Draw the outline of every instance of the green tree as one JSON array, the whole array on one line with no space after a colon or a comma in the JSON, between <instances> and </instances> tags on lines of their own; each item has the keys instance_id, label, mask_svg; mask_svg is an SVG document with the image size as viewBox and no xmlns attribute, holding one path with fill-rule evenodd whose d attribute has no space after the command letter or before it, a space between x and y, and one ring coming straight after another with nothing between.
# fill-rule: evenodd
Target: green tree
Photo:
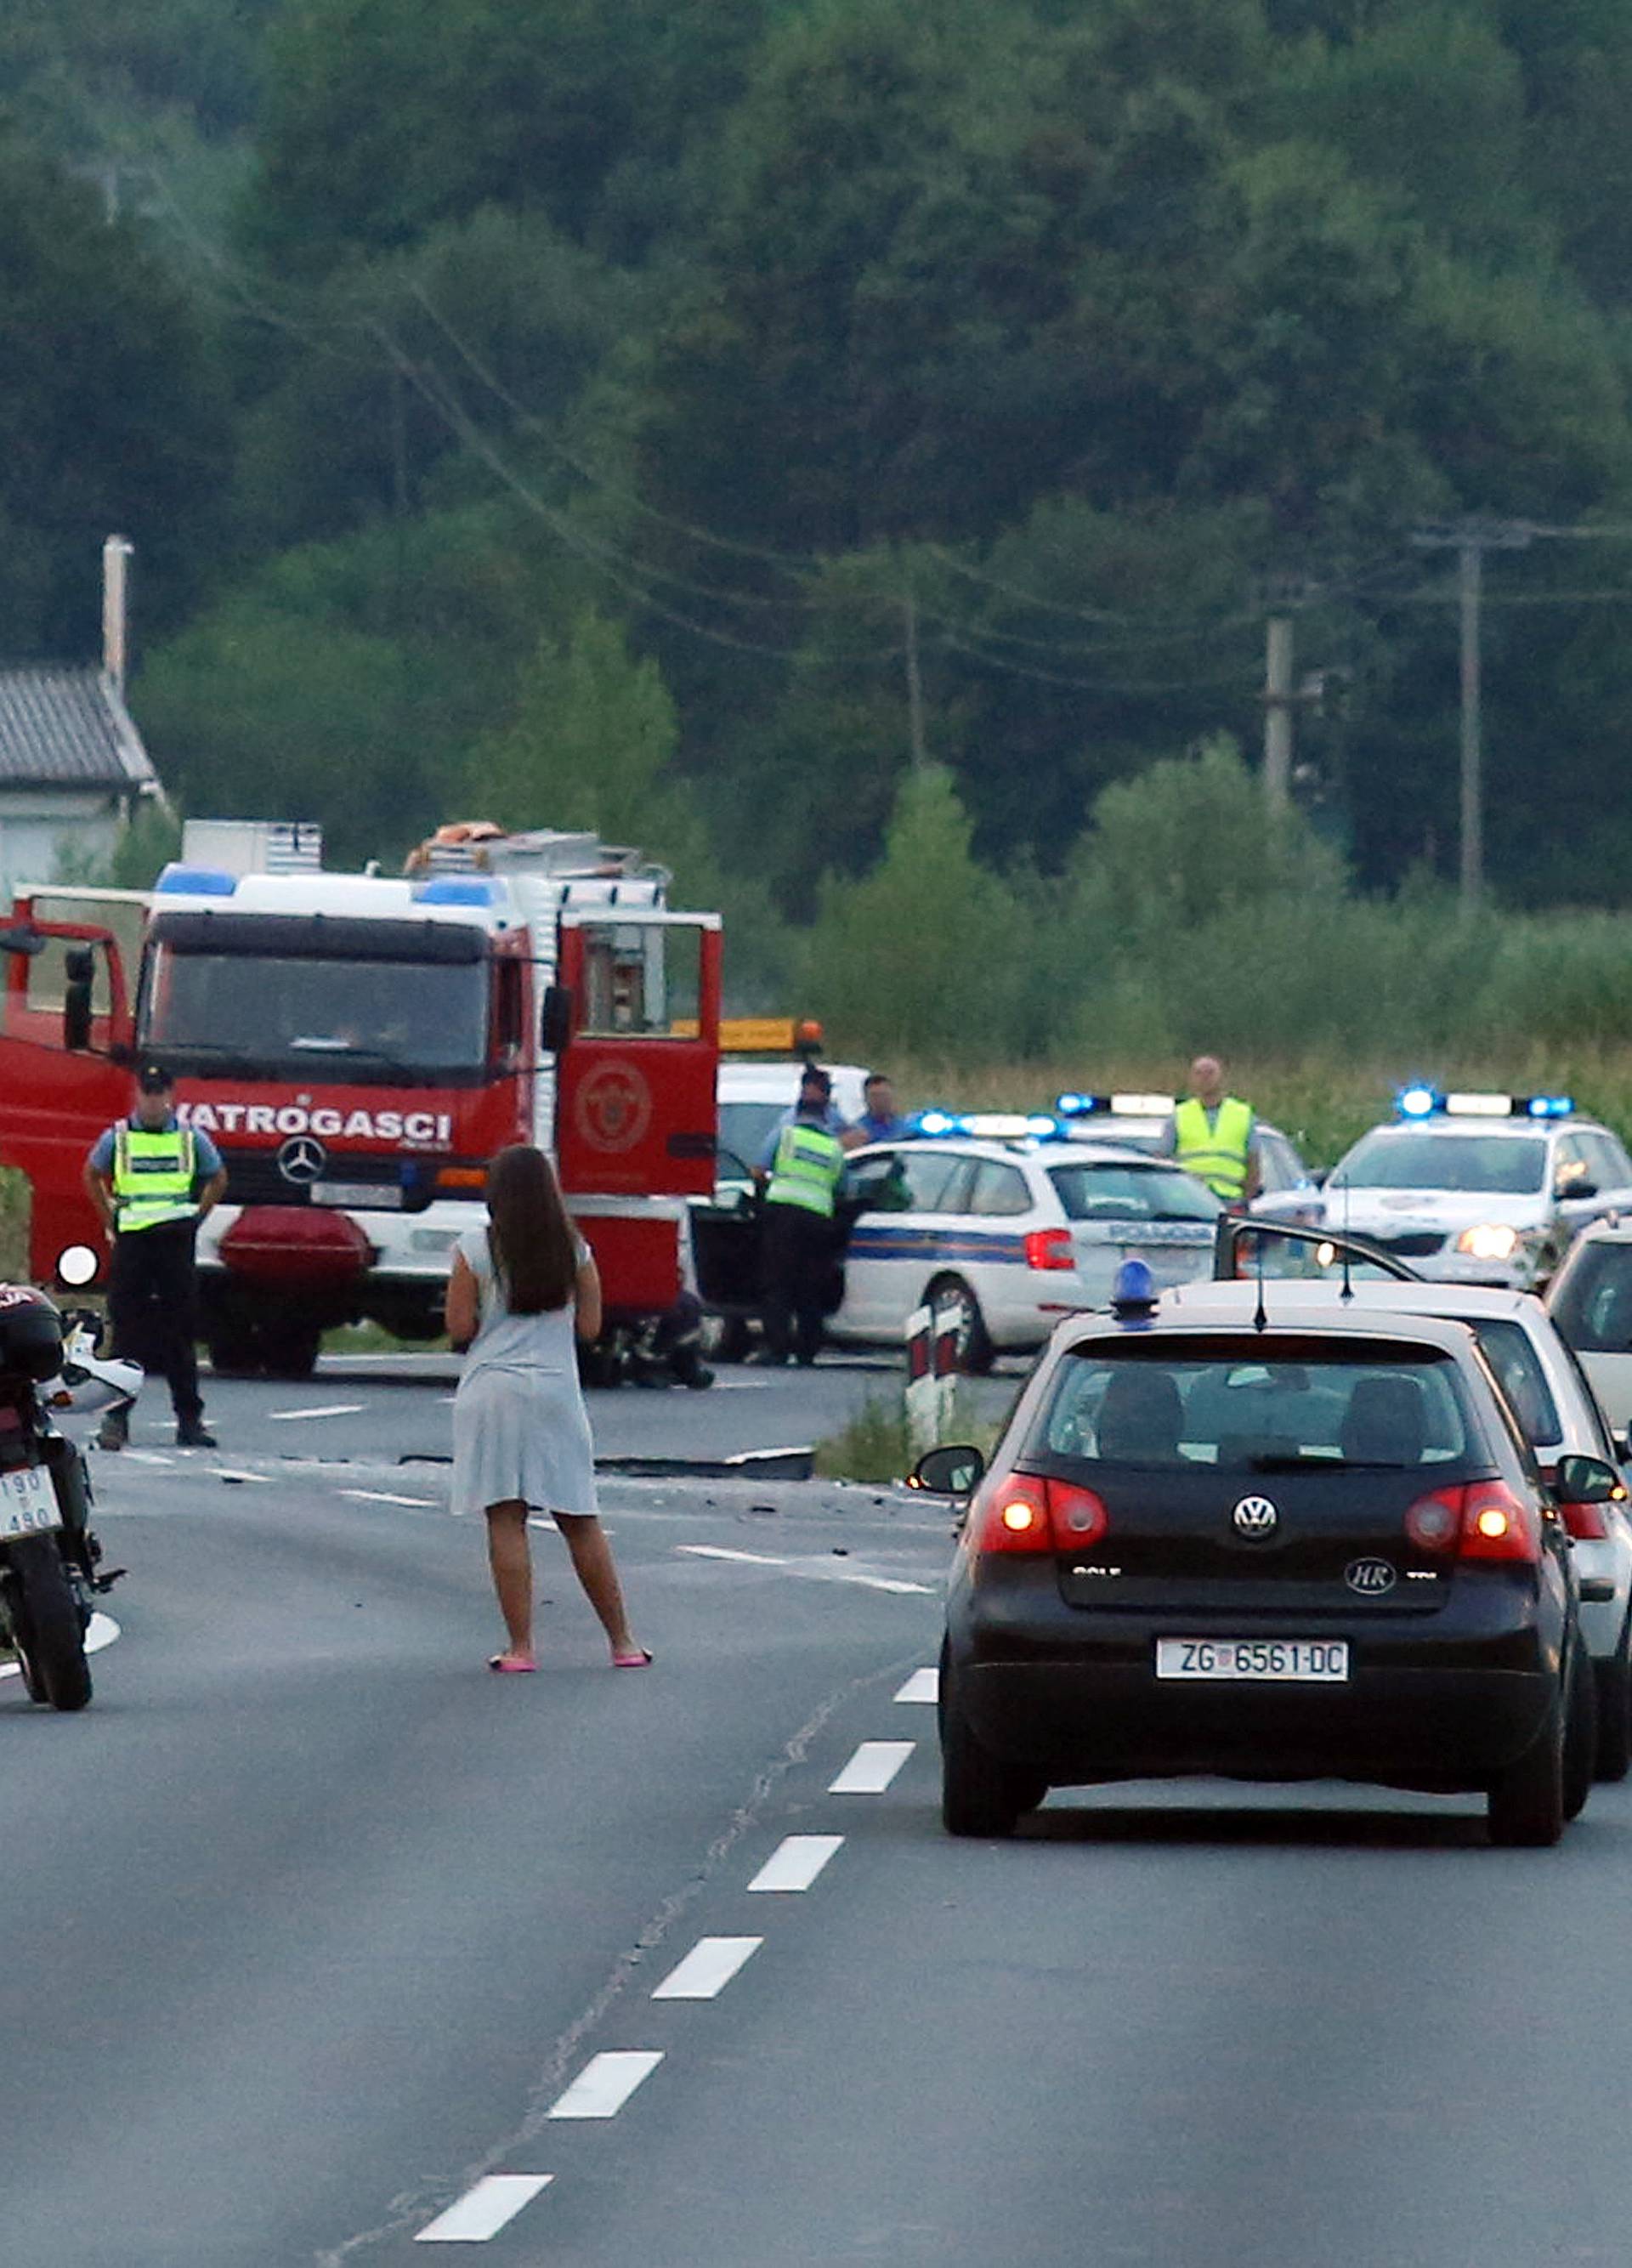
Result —
<instances>
[{"instance_id":1,"label":"green tree","mask_svg":"<svg viewBox=\"0 0 1632 2268\"><path fill-rule=\"evenodd\" d=\"M811 1011L852 1044L883 1058L901 1055L958 1062L1011 1055L1020 946L1014 901L1005 884L979 865L971 850L972 828L947 769L933 764L908 773L901 784L878 865L860 880L827 880L806 957L806 994Z\"/></svg>"}]
</instances>

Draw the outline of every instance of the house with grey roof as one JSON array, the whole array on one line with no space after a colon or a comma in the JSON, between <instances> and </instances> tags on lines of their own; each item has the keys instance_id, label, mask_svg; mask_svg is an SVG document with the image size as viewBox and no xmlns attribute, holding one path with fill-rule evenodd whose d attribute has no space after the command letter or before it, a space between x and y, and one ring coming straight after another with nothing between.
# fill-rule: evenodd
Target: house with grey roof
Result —
<instances>
[{"instance_id":1,"label":"house with grey roof","mask_svg":"<svg viewBox=\"0 0 1632 2268\"><path fill-rule=\"evenodd\" d=\"M113 673L105 667L48 666L0 667L0 912L9 908L17 883L77 878L105 865L140 801L163 798L160 784Z\"/></svg>"}]
</instances>

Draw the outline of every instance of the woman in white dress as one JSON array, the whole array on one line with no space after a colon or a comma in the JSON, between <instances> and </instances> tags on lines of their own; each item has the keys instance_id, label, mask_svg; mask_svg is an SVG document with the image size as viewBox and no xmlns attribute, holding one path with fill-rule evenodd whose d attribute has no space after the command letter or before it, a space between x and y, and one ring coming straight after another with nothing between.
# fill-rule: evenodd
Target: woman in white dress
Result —
<instances>
[{"instance_id":1,"label":"woman in white dress","mask_svg":"<svg viewBox=\"0 0 1632 2268\"><path fill-rule=\"evenodd\" d=\"M601 1294L594 1260L569 1219L550 1160L537 1148L518 1144L497 1153L487 1174L488 1227L462 1236L456 1246L445 1303L445 1322L453 1345L468 1355L454 1402L453 1510L486 1513L490 1570L510 1643L489 1665L497 1672L533 1671L532 1565L526 1523L529 1511L550 1511L569 1547L576 1572L605 1630L616 1668L644 1668L653 1658L630 1634L614 1563L598 1517L592 1440L577 1372L575 1339L593 1340L601 1327Z\"/></svg>"}]
</instances>

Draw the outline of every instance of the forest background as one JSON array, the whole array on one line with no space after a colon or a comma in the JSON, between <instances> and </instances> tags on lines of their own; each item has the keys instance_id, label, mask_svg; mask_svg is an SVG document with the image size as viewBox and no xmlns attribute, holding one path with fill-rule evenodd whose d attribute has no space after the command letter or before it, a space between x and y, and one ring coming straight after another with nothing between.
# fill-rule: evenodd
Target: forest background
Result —
<instances>
[{"instance_id":1,"label":"forest background","mask_svg":"<svg viewBox=\"0 0 1632 2268\"><path fill-rule=\"evenodd\" d=\"M196 814L319 818L334 858L388 860L446 817L598 828L673 865L680 899L725 908L733 1005L820 1012L838 1047L945 1066L952 1081L1026 1062L1083 1086L1166 1071L1202 1043L1249 1057L1288 1123L1333 1106L1320 1064L1412 1073L1481 1063L1629 1115L1632 669L1632 13L1621 0L0 0L1 649L8 660L90 659L102 535L136 543L133 707L168 787ZM1456 556L1418 541L1474 513L1549 531L1486 558L1487 904L1458 915ZM1293 811L1269 823L1254 775L1269 605L1295 608L1300 694ZM165 844L145 831L121 855L122 879L149 880Z\"/></svg>"}]
</instances>

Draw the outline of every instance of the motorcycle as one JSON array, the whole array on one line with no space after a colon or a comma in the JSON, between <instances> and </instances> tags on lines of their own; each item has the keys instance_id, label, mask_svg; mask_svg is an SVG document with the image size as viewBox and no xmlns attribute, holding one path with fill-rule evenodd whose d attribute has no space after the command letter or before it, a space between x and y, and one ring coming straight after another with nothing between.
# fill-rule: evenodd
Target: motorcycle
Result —
<instances>
[{"instance_id":1,"label":"motorcycle","mask_svg":"<svg viewBox=\"0 0 1632 2268\"><path fill-rule=\"evenodd\" d=\"M64 1712L82 1709L92 1696L85 1643L97 1595L107 1593L126 1571L102 1569L102 1549L89 1523L92 1493L86 1462L77 1444L56 1428L55 1412L130 1408L143 1377L138 1366L98 1354L100 1319L86 1310L64 1316L45 1295L27 1286L0 1285L0 1638L15 1651L28 1698Z\"/></svg>"}]
</instances>

